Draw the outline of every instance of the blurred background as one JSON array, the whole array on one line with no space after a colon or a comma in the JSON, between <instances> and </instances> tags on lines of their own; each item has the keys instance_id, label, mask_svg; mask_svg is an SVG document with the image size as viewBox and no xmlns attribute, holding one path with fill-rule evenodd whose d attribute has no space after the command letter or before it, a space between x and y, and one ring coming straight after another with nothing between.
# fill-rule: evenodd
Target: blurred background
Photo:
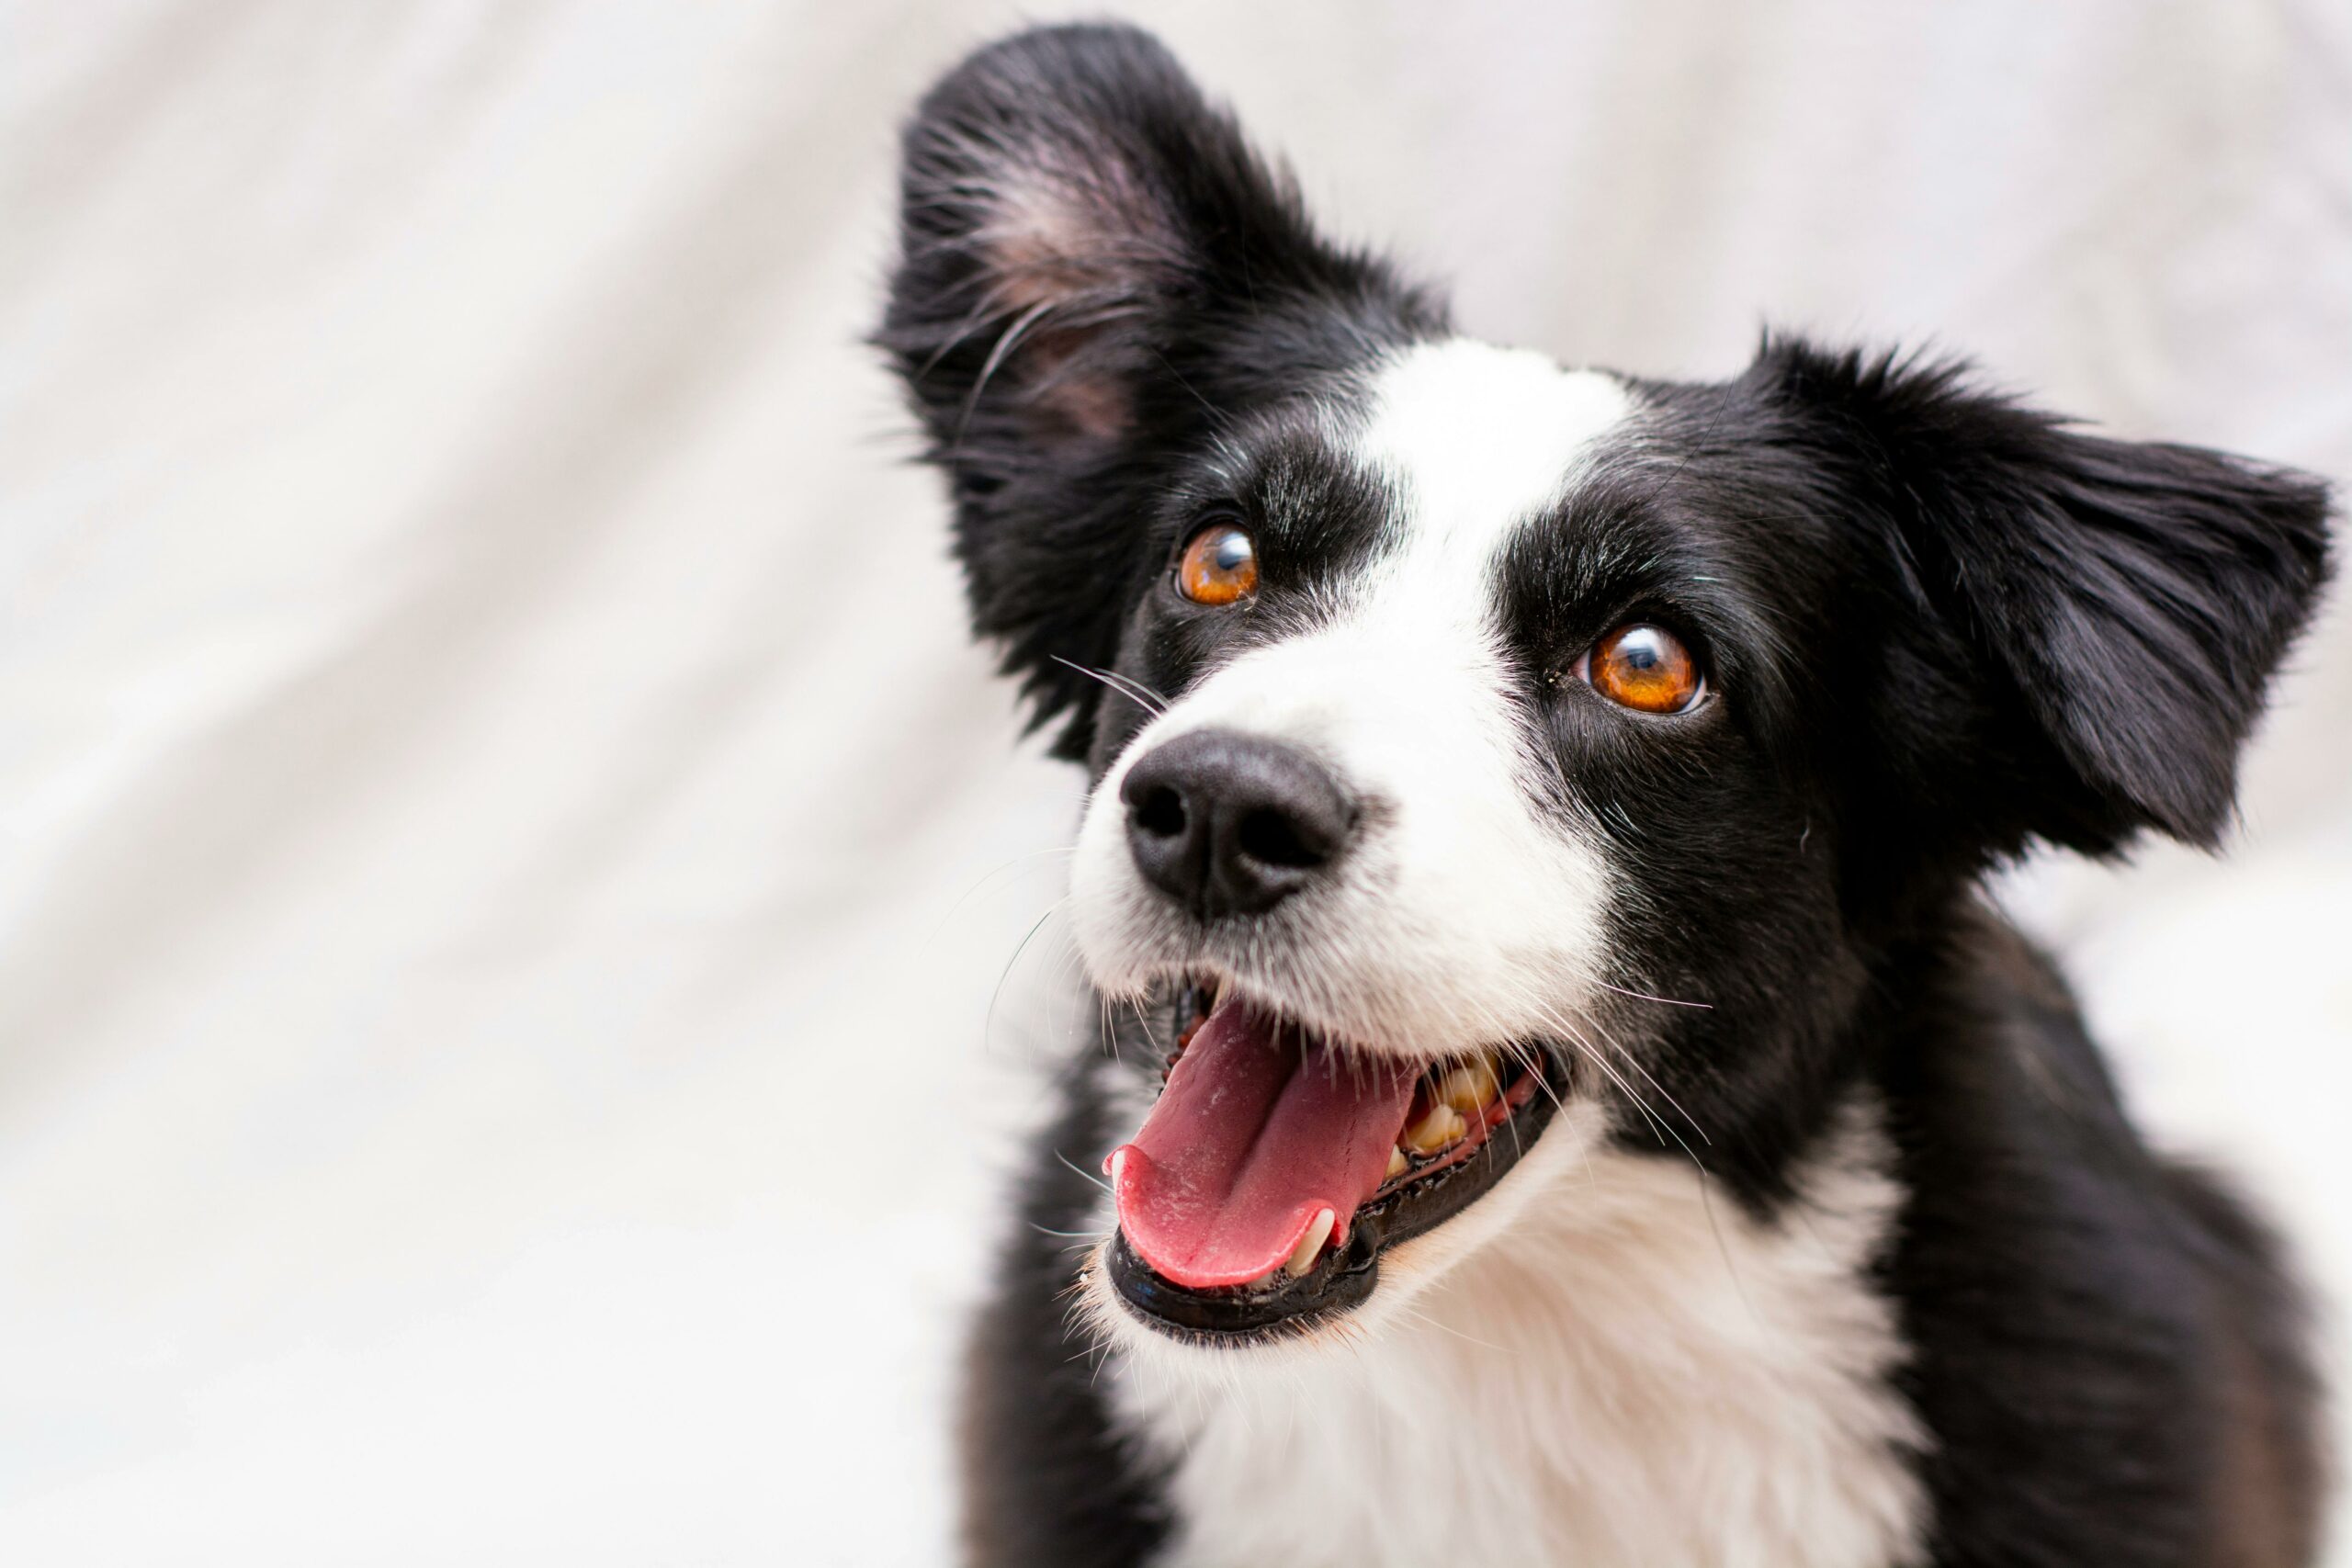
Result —
<instances>
[{"instance_id":1,"label":"blurred background","mask_svg":"<svg viewBox=\"0 0 2352 1568\"><path fill-rule=\"evenodd\" d=\"M0 34L0 1560L12 1563L930 1563L947 1554L945 1387L1010 1145L1079 1012L1057 902L1081 780L1044 760L963 627L938 496L863 332L888 258L896 120L965 48L1061 5L5 3ZM2352 479L2352 11L2335 2L1681 5L1655 0L1404 3L1133 5L1299 174L1328 225L1455 280L1464 326L1578 362L1694 378L1736 370L1763 322L1971 352L2003 383L2132 435L2191 439ZM2284 1213L2328 1290L2351 1291L2352 642L2338 614L2301 648L2247 770L2244 825L2224 860L2153 850L2130 869L2030 865L2002 896L2066 953L2144 1115L2166 1144L2227 1161Z\"/></svg>"}]
</instances>

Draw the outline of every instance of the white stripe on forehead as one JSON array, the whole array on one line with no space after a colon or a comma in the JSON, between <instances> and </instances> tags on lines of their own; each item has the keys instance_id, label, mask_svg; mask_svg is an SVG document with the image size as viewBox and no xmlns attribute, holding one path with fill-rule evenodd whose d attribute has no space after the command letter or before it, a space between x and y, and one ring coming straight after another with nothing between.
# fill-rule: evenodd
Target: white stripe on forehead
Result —
<instances>
[{"instance_id":1,"label":"white stripe on forehead","mask_svg":"<svg viewBox=\"0 0 2352 1568\"><path fill-rule=\"evenodd\" d=\"M1387 364L1373 379L1370 416L1357 442L1360 457L1398 484L1405 508L1406 554L1421 571L1438 564L1461 587L1484 581L1493 560L1521 522L1562 497L1570 476L1600 437L1628 416L1633 402L1617 379L1593 371L1567 371L1539 353L1456 339L1415 346Z\"/></svg>"},{"instance_id":2,"label":"white stripe on forehead","mask_svg":"<svg viewBox=\"0 0 2352 1568\"><path fill-rule=\"evenodd\" d=\"M1568 495L1604 434L1628 417L1634 400L1609 377L1565 371L1537 355L1456 340L1406 350L1374 368L1364 402L1328 432L1359 465L1395 491L1394 538L1351 583L1332 584L1315 615L1268 622L1277 634L1210 668L1130 741L1091 800L1071 881L1080 951L1095 981L1114 995L1176 964L1196 962L1133 866L1119 793L1131 761L1182 733L1223 728L1306 749L1380 811L1326 892L1292 908L1303 932L1216 950L1258 998L1334 1035L1375 1046L1435 1055L1555 1030L1555 1008L1579 1009L1600 953L1612 877L1607 850L1549 803L1497 608L1497 558L1519 527Z\"/></svg>"}]
</instances>

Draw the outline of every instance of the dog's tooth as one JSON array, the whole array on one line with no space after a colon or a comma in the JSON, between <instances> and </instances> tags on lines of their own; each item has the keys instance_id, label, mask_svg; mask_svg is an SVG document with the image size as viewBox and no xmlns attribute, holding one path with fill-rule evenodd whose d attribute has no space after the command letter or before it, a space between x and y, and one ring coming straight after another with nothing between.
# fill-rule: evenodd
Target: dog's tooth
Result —
<instances>
[{"instance_id":1,"label":"dog's tooth","mask_svg":"<svg viewBox=\"0 0 2352 1568\"><path fill-rule=\"evenodd\" d=\"M1466 1066L1454 1067L1446 1073L1437 1086L1436 1098L1466 1118L1478 1117L1500 1094L1499 1077L1490 1055Z\"/></svg>"},{"instance_id":2,"label":"dog's tooth","mask_svg":"<svg viewBox=\"0 0 2352 1568\"><path fill-rule=\"evenodd\" d=\"M1334 1211L1325 1207L1309 1225L1283 1267L1287 1275L1295 1279L1308 1271L1335 1227L1336 1218Z\"/></svg>"},{"instance_id":3,"label":"dog's tooth","mask_svg":"<svg viewBox=\"0 0 2352 1568\"><path fill-rule=\"evenodd\" d=\"M1409 1167L1409 1159L1403 1148L1392 1145L1386 1167L1384 1179L1392 1179L1405 1172Z\"/></svg>"},{"instance_id":4,"label":"dog's tooth","mask_svg":"<svg viewBox=\"0 0 2352 1568\"><path fill-rule=\"evenodd\" d=\"M1432 1154L1462 1138L1468 1129L1464 1115L1450 1104L1441 1100L1430 1106L1420 1119L1407 1128L1403 1140L1404 1146L1412 1153L1425 1156Z\"/></svg>"}]
</instances>

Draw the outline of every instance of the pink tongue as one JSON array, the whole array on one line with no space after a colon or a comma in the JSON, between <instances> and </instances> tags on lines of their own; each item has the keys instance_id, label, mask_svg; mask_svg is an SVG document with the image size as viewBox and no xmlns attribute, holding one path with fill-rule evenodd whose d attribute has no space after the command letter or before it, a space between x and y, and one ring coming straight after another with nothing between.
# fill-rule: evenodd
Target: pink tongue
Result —
<instances>
[{"instance_id":1,"label":"pink tongue","mask_svg":"<svg viewBox=\"0 0 2352 1568\"><path fill-rule=\"evenodd\" d=\"M1165 1279L1193 1289L1245 1283L1283 1265L1324 1208L1334 1211L1333 1244L1342 1241L1354 1211L1377 1190L1411 1104L1417 1075L1408 1068L1347 1060L1311 1042L1301 1051L1296 1034L1229 1002L1200 1025L1136 1138L1110 1160L1120 1226L1131 1248Z\"/></svg>"}]
</instances>

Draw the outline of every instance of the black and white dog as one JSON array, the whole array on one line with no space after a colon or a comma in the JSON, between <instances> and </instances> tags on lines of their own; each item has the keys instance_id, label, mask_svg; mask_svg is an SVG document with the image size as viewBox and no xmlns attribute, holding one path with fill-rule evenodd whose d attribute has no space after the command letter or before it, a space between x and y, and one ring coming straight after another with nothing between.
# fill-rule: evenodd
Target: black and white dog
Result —
<instances>
[{"instance_id":1,"label":"black and white dog","mask_svg":"<svg viewBox=\"0 0 2352 1568\"><path fill-rule=\"evenodd\" d=\"M1736 380L1692 386L1583 369L1453 335L1439 299L1311 231L1292 192L1152 39L1119 27L1035 30L973 55L924 98L905 139L901 250L881 341L906 380L952 494L976 618L1093 781L1071 877L1075 937L1107 1023L1069 1072L969 1364L967 1540L983 1564L1376 1565L2294 1565L2312 1557L2324 1484L2316 1394L2295 1294L2262 1227L2209 1179L2154 1156L2133 1130L2059 976L1981 901L1979 874L2038 840L2109 855L2147 829L2211 845L2231 818L2235 755L2324 579L2325 493L2316 481L2190 447L2113 442L1973 389L1957 367L1770 341Z\"/></svg>"}]
</instances>

